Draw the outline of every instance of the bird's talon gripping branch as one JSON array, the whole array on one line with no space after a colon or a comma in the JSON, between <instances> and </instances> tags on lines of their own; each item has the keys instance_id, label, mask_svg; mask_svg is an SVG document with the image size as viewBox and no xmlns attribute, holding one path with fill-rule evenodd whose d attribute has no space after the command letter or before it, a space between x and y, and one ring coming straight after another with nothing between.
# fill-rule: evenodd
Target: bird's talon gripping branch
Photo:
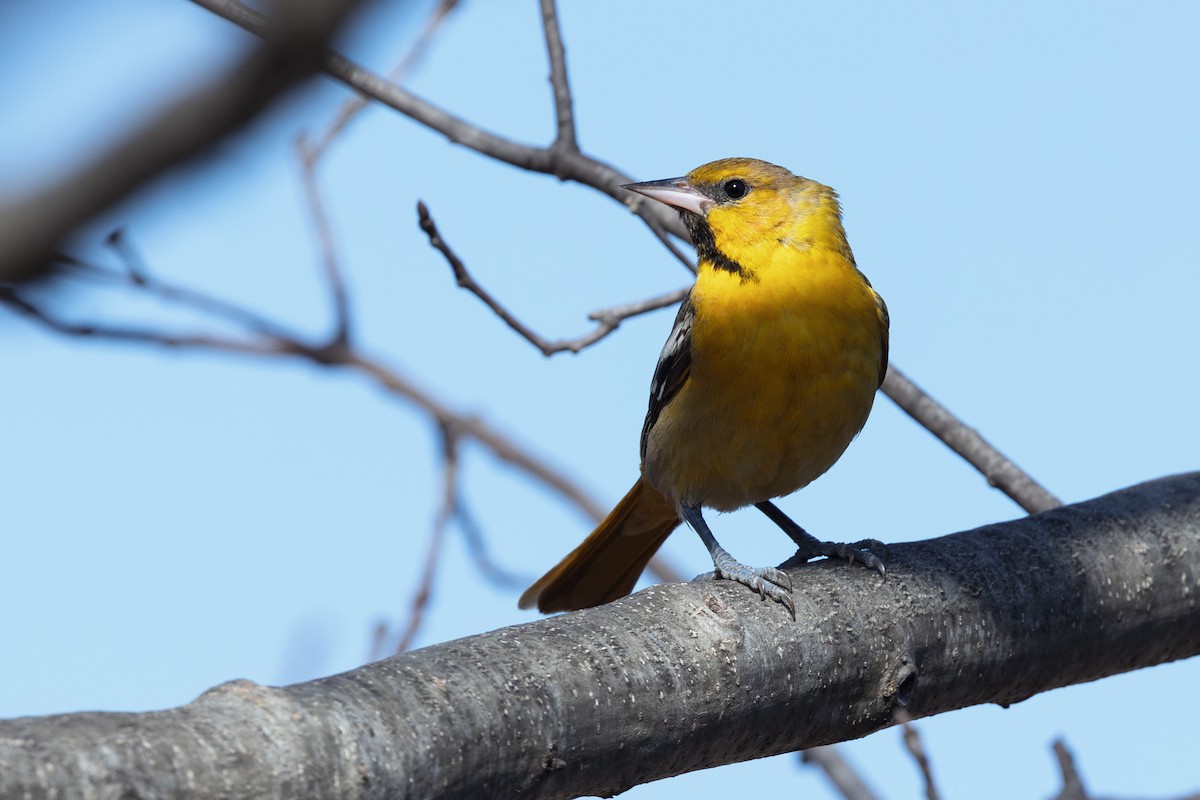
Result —
<instances>
[{"instance_id":1,"label":"bird's talon gripping branch","mask_svg":"<svg viewBox=\"0 0 1200 800\"><path fill-rule=\"evenodd\" d=\"M883 574L883 562L869 550L816 540L769 502L801 489L831 467L864 424L888 365L888 316L884 303L857 267L845 236L835 191L762 160L735 158L712 162L678 178L627 185L626 189L678 209L697 251L697 281L683 302L654 371L648 410L641 437L641 475L632 489L584 542L526 591L519 604L547 612L586 608L628 595L649 559L683 518L698 532L713 558L718 575L741 583L794 612L789 576L773 568L756 569L740 564L718 545L700 514L702 506L728 512L754 503L794 539L804 560L821 555L860 561Z\"/></svg>"}]
</instances>

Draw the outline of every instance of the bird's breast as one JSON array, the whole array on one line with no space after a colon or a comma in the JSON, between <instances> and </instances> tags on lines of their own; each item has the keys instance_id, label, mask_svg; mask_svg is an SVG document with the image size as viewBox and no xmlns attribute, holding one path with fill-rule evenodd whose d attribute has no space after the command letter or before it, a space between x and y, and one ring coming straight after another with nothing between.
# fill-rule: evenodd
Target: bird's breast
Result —
<instances>
[{"instance_id":1,"label":"bird's breast","mask_svg":"<svg viewBox=\"0 0 1200 800\"><path fill-rule=\"evenodd\" d=\"M661 415L649 437L643 470L651 484L678 502L729 510L796 491L829 469L864 425L874 400L882 354L882 335L872 290L852 267L841 269L811 269L788 281L752 282L731 274L703 270L691 295L696 314L692 329L690 377Z\"/></svg>"}]
</instances>

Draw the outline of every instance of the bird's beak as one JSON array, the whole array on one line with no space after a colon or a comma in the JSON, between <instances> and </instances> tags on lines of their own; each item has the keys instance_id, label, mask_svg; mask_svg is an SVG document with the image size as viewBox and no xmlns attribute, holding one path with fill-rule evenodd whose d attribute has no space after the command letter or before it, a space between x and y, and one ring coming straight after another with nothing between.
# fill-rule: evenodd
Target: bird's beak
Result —
<instances>
[{"instance_id":1,"label":"bird's beak","mask_svg":"<svg viewBox=\"0 0 1200 800\"><path fill-rule=\"evenodd\" d=\"M638 193L663 203L703 217L714 201L689 184L687 177L678 177L623 185L622 188Z\"/></svg>"}]
</instances>

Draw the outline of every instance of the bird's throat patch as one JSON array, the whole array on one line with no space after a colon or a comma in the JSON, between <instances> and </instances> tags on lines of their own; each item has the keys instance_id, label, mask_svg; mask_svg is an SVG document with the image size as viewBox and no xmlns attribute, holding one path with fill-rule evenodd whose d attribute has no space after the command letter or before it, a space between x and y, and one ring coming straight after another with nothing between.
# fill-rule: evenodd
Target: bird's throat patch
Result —
<instances>
[{"instance_id":1,"label":"bird's throat patch","mask_svg":"<svg viewBox=\"0 0 1200 800\"><path fill-rule=\"evenodd\" d=\"M683 211L681 215L697 253L700 262L708 261L716 269L723 270L738 276L744 281L752 281L756 278L737 261L729 257L718 248L712 228L705 219L695 214Z\"/></svg>"}]
</instances>

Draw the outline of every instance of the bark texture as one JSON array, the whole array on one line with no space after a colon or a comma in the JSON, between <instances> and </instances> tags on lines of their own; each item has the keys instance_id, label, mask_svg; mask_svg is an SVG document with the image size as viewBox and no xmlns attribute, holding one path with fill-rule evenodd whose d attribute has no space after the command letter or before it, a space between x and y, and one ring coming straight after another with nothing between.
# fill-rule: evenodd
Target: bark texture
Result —
<instances>
[{"instance_id":1,"label":"bark texture","mask_svg":"<svg viewBox=\"0 0 1200 800\"><path fill-rule=\"evenodd\" d=\"M568 614L419 650L318 681L278 689L233 681L178 709L144 714L80 714L0 721L0 797L382 797L553 797L615 794L633 785L693 770L859 737L888 725L898 703L916 718L980 703L1012 704L1043 691L1200 653L1200 472L1152 482L1024 519L889 549L886 579L861 568L823 562L794 569L796 622L780 607L726 582L658 586L604 607Z\"/></svg>"}]
</instances>

